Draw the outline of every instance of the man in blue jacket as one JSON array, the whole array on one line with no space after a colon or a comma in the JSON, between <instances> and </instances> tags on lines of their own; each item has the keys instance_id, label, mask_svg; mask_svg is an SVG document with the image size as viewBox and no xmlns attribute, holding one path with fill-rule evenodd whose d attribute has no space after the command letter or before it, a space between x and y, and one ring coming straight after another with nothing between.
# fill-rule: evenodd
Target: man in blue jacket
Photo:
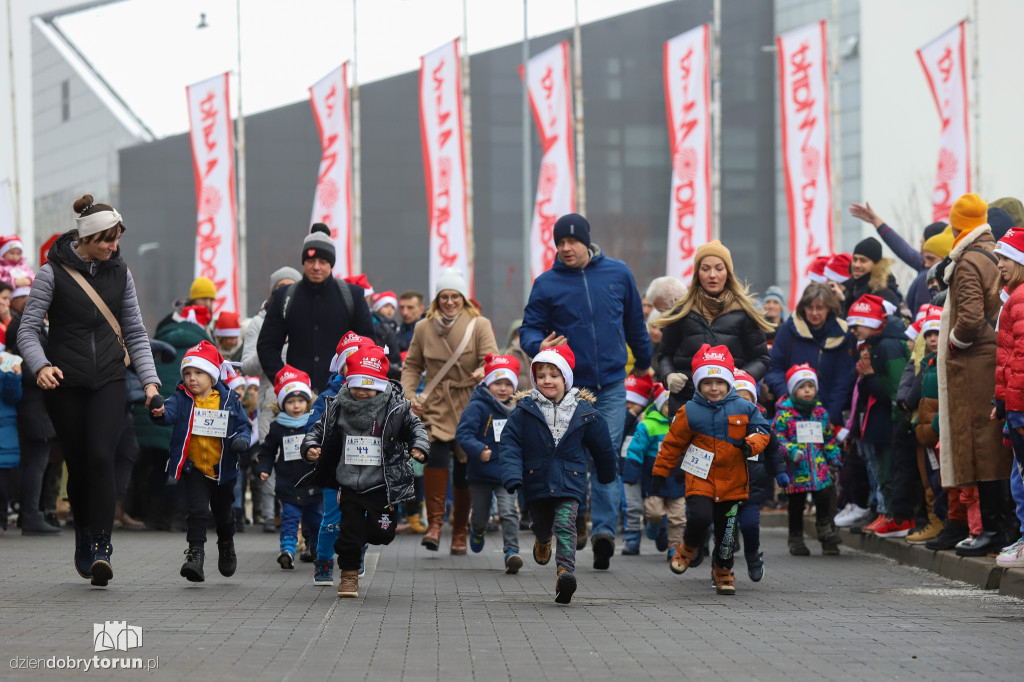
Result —
<instances>
[{"instance_id":1,"label":"man in blue jacket","mask_svg":"<svg viewBox=\"0 0 1024 682\"><path fill-rule=\"evenodd\" d=\"M621 447L626 411L625 371L628 344L634 355L633 374L642 375L648 372L653 351L644 318L641 300L634 277L624 262L603 255L600 248L590 240L590 224L583 216L573 213L560 217L552 231L558 255L551 269L536 278L524 313L520 336L521 348L532 357L544 349L571 343L576 356L575 383L597 396L596 408L607 424L615 451ZM608 569L615 546L614 539L618 523L621 492L620 479L604 485L591 476L590 487L591 541L594 554L594 569Z\"/></svg>"}]
</instances>

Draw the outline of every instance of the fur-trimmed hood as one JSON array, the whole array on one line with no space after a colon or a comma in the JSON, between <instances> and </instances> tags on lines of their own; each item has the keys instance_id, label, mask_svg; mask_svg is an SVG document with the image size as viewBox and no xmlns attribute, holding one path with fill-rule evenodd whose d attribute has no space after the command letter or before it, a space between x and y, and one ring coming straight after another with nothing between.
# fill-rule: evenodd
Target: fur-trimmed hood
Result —
<instances>
[{"instance_id":1,"label":"fur-trimmed hood","mask_svg":"<svg viewBox=\"0 0 1024 682\"><path fill-rule=\"evenodd\" d=\"M986 223L973 229L963 237L960 243L956 244L949 254L949 258L951 263L944 271L943 279L947 285L952 281L953 272L955 271L957 263L961 261L966 251L976 244L986 234L990 236L994 242L994 237L990 226Z\"/></svg>"},{"instance_id":2,"label":"fur-trimmed hood","mask_svg":"<svg viewBox=\"0 0 1024 682\"><path fill-rule=\"evenodd\" d=\"M894 282L894 277L891 271L894 260L887 258L882 258L873 267L869 275L869 287L872 293L877 292L890 287Z\"/></svg>"},{"instance_id":3,"label":"fur-trimmed hood","mask_svg":"<svg viewBox=\"0 0 1024 682\"><path fill-rule=\"evenodd\" d=\"M825 323L829 335L825 340L823 347L826 350L831 350L839 347L846 342L848 327L847 321L830 314ZM814 338L808 323L800 315L794 314L791 318L796 332L801 338L810 340Z\"/></svg>"},{"instance_id":4,"label":"fur-trimmed hood","mask_svg":"<svg viewBox=\"0 0 1024 682\"><path fill-rule=\"evenodd\" d=\"M596 404L596 397L592 392L587 389L579 389L578 398L580 401L584 401ZM512 404L517 405L522 398L530 396L532 388L529 390L524 390L516 392L512 397Z\"/></svg>"}]
</instances>

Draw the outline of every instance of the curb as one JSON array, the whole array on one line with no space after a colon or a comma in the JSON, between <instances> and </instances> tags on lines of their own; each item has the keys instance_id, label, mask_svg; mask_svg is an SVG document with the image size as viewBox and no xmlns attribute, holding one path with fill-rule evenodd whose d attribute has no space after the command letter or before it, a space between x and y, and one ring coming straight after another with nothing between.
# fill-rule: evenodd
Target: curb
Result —
<instances>
[{"instance_id":1,"label":"curb","mask_svg":"<svg viewBox=\"0 0 1024 682\"><path fill-rule=\"evenodd\" d=\"M1007 569L997 566L993 557L958 557L954 551L935 551L926 549L923 545L911 545L901 538L882 538L872 535L854 534L846 529L838 529L845 546L868 553L886 556L900 563L927 570L947 578L972 584L986 590L998 590L999 594L1024 599L1024 569L1018 568ZM786 527L787 515L779 513L767 513L760 516L764 527ZM813 517L805 517L805 536L816 538Z\"/></svg>"}]
</instances>

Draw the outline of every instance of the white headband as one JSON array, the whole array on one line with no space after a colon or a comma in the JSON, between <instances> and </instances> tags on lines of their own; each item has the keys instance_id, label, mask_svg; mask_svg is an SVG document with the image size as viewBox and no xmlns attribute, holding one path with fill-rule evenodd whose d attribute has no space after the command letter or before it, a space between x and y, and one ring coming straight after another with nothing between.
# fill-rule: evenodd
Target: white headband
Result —
<instances>
[{"instance_id":1,"label":"white headband","mask_svg":"<svg viewBox=\"0 0 1024 682\"><path fill-rule=\"evenodd\" d=\"M117 225L123 218L116 210L112 209L108 211L100 211L89 215L76 218L76 225L79 238L88 237L105 231Z\"/></svg>"}]
</instances>

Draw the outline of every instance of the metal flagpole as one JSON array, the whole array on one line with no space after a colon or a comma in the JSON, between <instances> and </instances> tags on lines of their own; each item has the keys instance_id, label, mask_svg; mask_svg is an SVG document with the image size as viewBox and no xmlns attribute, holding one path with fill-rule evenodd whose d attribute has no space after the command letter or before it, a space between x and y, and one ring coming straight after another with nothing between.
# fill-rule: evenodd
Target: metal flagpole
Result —
<instances>
[{"instance_id":1,"label":"metal flagpole","mask_svg":"<svg viewBox=\"0 0 1024 682\"><path fill-rule=\"evenodd\" d=\"M840 117L841 86L840 71L840 0L832 0L832 17L833 29L831 33L832 39L832 95L831 99L832 129L832 151L830 155L830 162L832 174L833 228L831 237L836 250L841 250L838 245L841 241L841 226L843 217L842 176L841 136Z\"/></svg>"},{"instance_id":2,"label":"metal flagpole","mask_svg":"<svg viewBox=\"0 0 1024 682\"><path fill-rule=\"evenodd\" d=\"M980 9L978 0L973 0L972 32L973 36L972 63L973 106L972 104L973 140L972 148L974 159L974 175L970 190L981 195L980 151L981 147L980 140L981 123L980 118L980 52L979 13ZM966 69L966 64L962 67Z\"/></svg>"},{"instance_id":3,"label":"metal flagpole","mask_svg":"<svg viewBox=\"0 0 1024 682\"><path fill-rule=\"evenodd\" d=\"M582 56L581 34L579 18L579 0L574 0L575 19L574 32L574 83L576 111L575 124L576 140L577 178L577 213L586 216L584 128L584 108L582 86Z\"/></svg>"},{"instance_id":4,"label":"metal flagpole","mask_svg":"<svg viewBox=\"0 0 1024 682\"><path fill-rule=\"evenodd\" d=\"M523 302L524 308L528 300L532 288L531 267L531 235L533 206L532 201L532 161L531 130L528 88L529 37L528 30L528 0L523 0L523 26L522 59L524 74L522 81L522 101L523 205Z\"/></svg>"},{"instance_id":5,"label":"metal flagpole","mask_svg":"<svg viewBox=\"0 0 1024 682\"><path fill-rule=\"evenodd\" d=\"M712 137L712 235L714 239L720 239L721 233L720 221L721 207L721 0L714 0L713 5L712 38L712 91L711 95Z\"/></svg>"},{"instance_id":6,"label":"metal flagpole","mask_svg":"<svg viewBox=\"0 0 1024 682\"><path fill-rule=\"evenodd\" d=\"M236 0L237 42L237 64L238 82L237 95L238 99L236 151L237 155L237 163L236 176L238 201L237 224L239 281L240 281L238 305L238 313L243 317L247 316L247 291L248 287L247 276L247 232L246 187L245 121L242 105L242 42L241 19L241 0Z\"/></svg>"},{"instance_id":7,"label":"metal flagpole","mask_svg":"<svg viewBox=\"0 0 1024 682\"><path fill-rule=\"evenodd\" d=\"M25 235L21 235L21 214L18 151L17 119L15 75L11 0L7 0L6 7L7 21L8 55L10 86L11 124L12 158L13 164L11 180L12 178L14 204L13 208L15 231L25 239ZM34 245L34 232L30 238Z\"/></svg>"},{"instance_id":8,"label":"metal flagpole","mask_svg":"<svg viewBox=\"0 0 1024 682\"><path fill-rule=\"evenodd\" d=\"M352 222L353 226L352 245L353 256L352 260L354 272L348 274L352 275L362 272L361 259L362 238L361 223L361 131L359 86L357 70L357 0L353 0L352 6L353 10L352 28L353 32L352 73L352 121L351 125L352 181Z\"/></svg>"},{"instance_id":9,"label":"metal flagpole","mask_svg":"<svg viewBox=\"0 0 1024 682\"><path fill-rule=\"evenodd\" d=\"M471 272L466 273L470 280L470 288L472 293L475 268L475 245L473 225L473 175L472 152L472 125L470 87L470 59L468 45L468 25L467 0L463 0L463 26L461 63L462 67L462 73L464 128L464 149L466 186L465 190L466 202L466 222L468 261Z\"/></svg>"}]
</instances>

